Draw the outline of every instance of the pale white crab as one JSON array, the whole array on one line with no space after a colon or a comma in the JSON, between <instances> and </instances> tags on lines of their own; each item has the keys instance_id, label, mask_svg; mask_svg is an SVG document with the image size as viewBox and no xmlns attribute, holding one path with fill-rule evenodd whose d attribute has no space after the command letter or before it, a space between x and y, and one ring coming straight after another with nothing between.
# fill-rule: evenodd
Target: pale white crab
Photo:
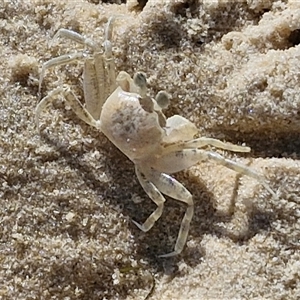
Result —
<instances>
[{"instance_id":1,"label":"pale white crab","mask_svg":"<svg viewBox=\"0 0 300 300\"><path fill-rule=\"evenodd\" d=\"M169 175L191 167L201 161L210 159L235 171L256 179L274 196L276 196L261 176L246 166L225 158L216 152L202 150L206 145L235 152L249 152L251 148L227 143L215 139L203 137L194 139L195 135L198 131L194 124L177 114L167 119L161 111L168 105L168 95L162 91L158 93L155 100L147 96L146 77L142 72L136 73L133 79L125 72L121 72L115 78L115 66L112 51L111 41L113 18L108 21L105 33L104 53L99 53L97 44L77 33L66 29L59 30L56 36L67 38L77 42L91 49L93 54L88 57L85 52L78 52L57 57L46 62L43 66L40 81L40 88L44 76L45 70L52 67L69 63L84 58L84 73L83 82L84 86L85 106L83 106L71 90L69 86L65 85L54 90L41 100L36 109L36 119L37 127L40 113L58 94L62 94L68 103L80 119L99 130L135 164L135 169L138 180L147 194L158 207L142 225L134 221L135 225L145 232L151 229L162 214L165 200L163 194L187 204L187 208L181 224L174 251L160 257L169 257L181 253L186 243L191 220L194 212L194 207L191 193L180 183Z\"/></svg>"}]
</instances>

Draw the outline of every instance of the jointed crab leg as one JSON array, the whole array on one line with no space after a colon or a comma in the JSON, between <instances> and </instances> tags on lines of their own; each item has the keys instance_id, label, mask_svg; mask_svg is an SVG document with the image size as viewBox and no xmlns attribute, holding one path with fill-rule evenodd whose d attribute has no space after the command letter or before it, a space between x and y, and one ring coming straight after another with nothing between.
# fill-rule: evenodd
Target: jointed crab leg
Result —
<instances>
[{"instance_id":1,"label":"jointed crab leg","mask_svg":"<svg viewBox=\"0 0 300 300\"><path fill-rule=\"evenodd\" d=\"M177 200L184 202L188 205L184 216L182 221L175 246L174 251L168 254L160 255L160 257L169 257L174 256L182 252L187 239L191 221L194 213L194 206L191 193L180 183L172 177L166 174L157 172L153 170L146 170L144 175L136 166L136 173L140 183L150 198L157 204L157 208L148 218L145 222L141 225L135 221L133 221L135 225L145 232L151 229L156 221L158 220L162 213L165 200L162 193Z\"/></svg>"},{"instance_id":2,"label":"jointed crab leg","mask_svg":"<svg viewBox=\"0 0 300 300\"><path fill-rule=\"evenodd\" d=\"M39 128L39 117L41 112L51 103L52 103L54 98L59 95L62 95L66 101L72 108L73 110L79 118L88 124L100 130L99 125L98 123L81 103L72 91L68 85L64 85L64 86L56 89L51 92L45 97L40 101L36 108L35 120L37 128Z\"/></svg>"},{"instance_id":3,"label":"jointed crab leg","mask_svg":"<svg viewBox=\"0 0 300 300\"><path fill-rule=\"evenodd\" d=\"M85 59L84 90L84 96L87 110L96 120L100 118L101 109L105 101L112 93L116 88L116 82L115 65L112 53L112 46L110 40L112 36L114 17L110 18L105 30L104 53L100 53L101 47L89 39L73 31L65 29L60 29L54 37L54 39L61 37L72 40L87 47L89 47L95 52L93 58ZM39 94L40 96L41 86L44 76L46 70L58 66L74 62L83 58L87 55L85 52L80 51L75 53L66 54L52 59L43 64L39 84Z\"/></svg>"},{"instance_id":4,"label":"jointed crab leg","mask_svg":"<svg viewBox=\"0 0 300 300\"><path fill-rule=\"evenodd\" d=\"M135 169L137 177L142 187L149 197L157 206L156 210L152 213L142 225L133 220L132 221L139 229L145 232L149 231L153 226L157 220L161 217L163 211L164 205L164 203L166 200L159 190L154 184L154 183L147 179L147 177L140 171L138 167L135 168Z\"/></svg>"},{"instance_id":5,"label":"jointed crab leg","mask_svg":"<svg viewBox=\"0 0 300 300\"><path fill-rule=\"evenodd\" d=\"M169 152L178 151L182 149L188 149L203 148L209 146L211 146L217 148L234 152L250 152L251 148L249 147L236 145L228 143L226 143L216 139L204 137L202 137L189 141L182 142L175 145L167 146L166 147L166 151Z\"/></svg>"},{"instance_id":6,"label":"jointed crab leg","mask_svg":"<svg viewBox=\"0 0 300 300\"><path fill-rule=\"evenodd\" d=\"M215 152L199 150L195 152L201 151L202 153L200 154L202 158L212 159L213 160L219 164L224 165L224 166L237 172L238 173L251 177L255 179L264 186L267 191L275 198L277 198L276 194L273 191L265 181L263 176L260 175L247 166L231 160L225 158L219 154Z\"/></svg>"},{"instance_id":7,"label":"jointed crab leg","mask_svg":"<svg viewBox=\"0 0 300 300\"><path fill-rule=\"evenodd\" d=\"M41 86L44 78L45 72L47 69L71 63L81 59L84 58L84 53L82 52L75 52L77 53L72 53L59 56L48 61L43 64L41 73L39 81L39 90L38 88L39 96L41 91Z\"/></svg>"},{"instance_id":8,"label":"jointed crab leg","mask_svg":"<svg viewBox=\"0 0 300 300\"><path fill-rule=\"evenodd\" d=\"M99 119L101 113L102 107L105 101L113 92L116 88L115 71L114 64L110 61L106 59L103 55L99 53L95 54L93 59L86 59L85 63L84 82L83 81L84 95L87 109L90 113L95 119Z\"/></svg>"},{"instance_id":9,"label":"jointed crab leg","mask_svg":"<svg viewBox=\"0 0 300 300\"><path fill-rule=\"evenodd\" d=\"M61 30L60 28L54 36L50 45L57 39L62 37L63 38L71 40L79 44L81 44L91 48L92 50L97 51L97 49L99 46L90 39L88 38L86 38L82 35L74 31L62 28Z\"/></svg>"},{"instance_id":10,"label":"jointed crab leg","mask_svg":"<svg viewBox=\"0 0 300 300\"><path fill-rule=\"evenodd\" d=\"M203 149L184 149L173 152L164 154L159 158L157 164L156 169L164 171L168 173L175 173L190 167L201 161L208 160L212 160L219 164L231 169L236 172L253 178L259 181L269 192L272 196L276 197L276 195L265 181L263 177L247 166L237 162L231 160L226 158L215 152L202 150ZM176 164L173 162L176 161Z\"/></svg>"}]
</instances>

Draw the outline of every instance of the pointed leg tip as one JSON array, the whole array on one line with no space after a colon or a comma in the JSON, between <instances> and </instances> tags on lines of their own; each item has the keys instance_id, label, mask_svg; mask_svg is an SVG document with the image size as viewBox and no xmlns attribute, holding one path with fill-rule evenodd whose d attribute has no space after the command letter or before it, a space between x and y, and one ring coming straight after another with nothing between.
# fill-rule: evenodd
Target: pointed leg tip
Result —
<instances>
[{"instance_id":1,"label":"pointed leg tip","mask_svg":"<svg viewBox=\"0 0 300 300\"><path fill-rule=\"evenodd\" d=\"M141 230L144 232L145 232L145 230L143 226L144 225L142 225L137 222L133 220L131 220L133 223L134 224Z\"/></svg>"},{"instance_id":2,"label":"pointed leg tip","mask_svg":"<svg viewBox=\"0 0 300 300\"><path fill-rule=\"evenodd\" d=\"M176 256L180 254L180 252L176 251L171 252L166 254L160 255L157 256L160 258L167 258Z\"/></svg>"}]
</instances>

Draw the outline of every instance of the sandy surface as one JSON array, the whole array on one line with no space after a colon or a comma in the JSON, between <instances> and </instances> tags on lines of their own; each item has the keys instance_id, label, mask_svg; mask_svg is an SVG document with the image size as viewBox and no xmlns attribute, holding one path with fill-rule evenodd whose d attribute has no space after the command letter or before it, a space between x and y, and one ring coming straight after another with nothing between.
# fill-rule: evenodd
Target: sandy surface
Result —
<instances>
[{"instance_id":1,"label":"sandy surface","mask_svg":"<svg viewBox=\"0 0 300 300\"><path fill-rule=\"evenodd\" d=\"M0 299L146 299L192 299L300 299L300 199L299 174L300 160L300 2L257 0L230 2L221 0L187 1L151 0L135 8L135 1L103 4L98 1L2 0L0 4L0 133ZM34 124L34 111L37 104L38 80L42 63L53 57L79 49L78 45L62 40L47 47L58 28L70 28L102 43L104 24L111 15L125 15L117 22L113 39L117 69L133 73L140 69L148 75L151 95L164 88L172 95L172 102L165 115L181 114L196 124L202 134L239 144L245 143L253 149L249 155L223 154L247 165L264 175L280 199L273 199L255 179L243 177L211 162L202 163L175 176L194 194L195 211L186 248L177 258L163 259L157 255L172 251L185 207L169 198L162 217L148 233L143 233L131 223L132 218L142 223L155 207L137 182L133 164L100 133L81 122L60 97L41 116L41 136ZM42 90L44 95L66 81L70 84L78 96L82 98L82 63L47 71Z\"/></svg>"}]
</instances>

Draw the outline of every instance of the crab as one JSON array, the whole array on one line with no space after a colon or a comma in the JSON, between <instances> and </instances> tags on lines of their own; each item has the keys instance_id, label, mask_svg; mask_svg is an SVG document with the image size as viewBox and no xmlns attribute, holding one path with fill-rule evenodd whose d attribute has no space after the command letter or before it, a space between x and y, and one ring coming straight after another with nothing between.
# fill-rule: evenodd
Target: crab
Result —
<instances>
[{"instance_id":1,"label":"crab","mask_svg":"<svg viewBox=\"0 0 300 300\"><path fill-rule=\"evenodd\" d=\"M38 129L40 113L60 94L81 120L101 131L106 137L134 163L136 175L141 185L148 196L158 206L142 225L133 220L136 226L144 232L149 231L162 214L166 199L164 195L185 203L187 207L181 223L174 250L167 254L160 255L160 257L170 257L181 253L186 243L190 225L194 212L194 207L192 195L181 183L171 176L171 174L184 170L202 161L211 160L237 172L251 177L257 180L268 190L271 195L276 196L263 177L247 166L223 157L219 153L204 149L208 147L212 147L235 152L251 152L249 147L232 144L215 139L206 137L194 138L198 131L194 124L180 115L176 115L166 118L162 110L169 105L169 95L164 91L159 91L154 100L147 95L147 81L144 73L138 72L132 77L122 70L116 77L114 59L112 53L112 45L111 41L114 18L110 18L105 29L104 51L101 53L97 44L72 30L60 29L55 36L72 40L90 49L92 54L83 51L60 56L49 60L43 66L39 83L39 94L46 69L84 59L84 72L83 79L85 106L80 102L68 85L61 86L52 91L40 101L36 108L36 122Z\"/></svg>"}]
</instances>

